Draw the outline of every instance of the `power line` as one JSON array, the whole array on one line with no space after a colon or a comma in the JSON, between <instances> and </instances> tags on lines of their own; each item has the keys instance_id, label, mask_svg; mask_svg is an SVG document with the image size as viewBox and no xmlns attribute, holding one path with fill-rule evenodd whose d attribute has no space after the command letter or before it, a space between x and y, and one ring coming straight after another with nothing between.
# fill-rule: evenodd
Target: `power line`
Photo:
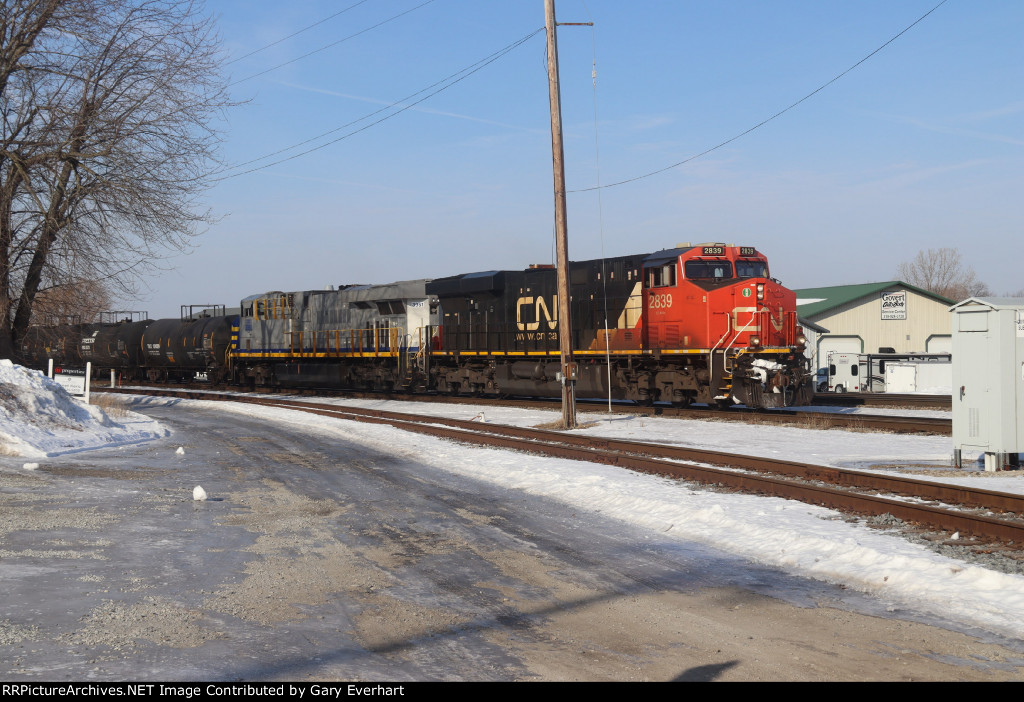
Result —
<instances>
[{"instance_id":1,"label":"power line","mask_svg":"<svg viewBox=\"0 0 1024 702\"><path fill-rule=\"evenodd\" d=\"M230 87L260 76L296 62L368 32L402 17L436 1L434 0L428 0L416 6L350 35L290 60L233 82L227 86Z\"/></svg>"},{"instance_id":2,"label":"power line","mask_svg":"<svg viewBox=\"0 0 1024 702\"><path fill-rule=\"evenodd\" d=\"M573 193L587 192L614 187L644 179L664 172L688 163L715 151L747 135L786 113L812 97L840 79L880 52L947 2L947 0L942 0L938 4L876 49L830 80L795 102L771 116L737 135L701 152L676 163L642 175L609 184L567 191Z\"/></svg>"},{"instance_id":3,"label":"power line","mask_svg":"<svg viewBox=\"0 0 1024 702\"><path fill-rule=\"evenodd\" d=\"M219 182L268 168L306 155L348 138L385 121L409 109L460 82L519 47L533 37L546 29L541 27L483 59L409 96L334 129L285 148L225 169L232 170L269 158L294 149L332 134L401 105L401 108L361 127L322 144L285 158L240 172L212 179L212 182ZM428 91L432 91L412 102L404 104L409 100Z\"/></svg>"},{"instance_id":4,"label":"power line","mask_svg":"<svg viewBox=\"0 0 1024 702\"><path fill-rule=\"evenodd\" d=\"M238 57L224 63L226 66L236 62L254 55L283 42L330 20L370 0L359 0L359 1L347 7L342 10L320 20L278 40Z\"/></svg>"}]
</instances>

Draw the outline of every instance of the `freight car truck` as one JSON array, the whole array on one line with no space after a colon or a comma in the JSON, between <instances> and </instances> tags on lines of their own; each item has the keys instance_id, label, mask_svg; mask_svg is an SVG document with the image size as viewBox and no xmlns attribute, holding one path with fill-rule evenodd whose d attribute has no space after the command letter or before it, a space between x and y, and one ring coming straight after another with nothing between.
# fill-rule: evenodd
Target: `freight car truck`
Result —
<instances>
[{"instance_id":1,"label":"freight car truck","mask_svg":"<svg viewBox=\"0 0 1024 702\"><path fill-rule=\"evenodd\" d=\"M838 393L851 392L903 393L916 392L935 394L950 393L952 388L951 353L893 353L861 354L833 352L828 355L828 371L827 384L819 390Z\"/></svg>"}]
</instances>

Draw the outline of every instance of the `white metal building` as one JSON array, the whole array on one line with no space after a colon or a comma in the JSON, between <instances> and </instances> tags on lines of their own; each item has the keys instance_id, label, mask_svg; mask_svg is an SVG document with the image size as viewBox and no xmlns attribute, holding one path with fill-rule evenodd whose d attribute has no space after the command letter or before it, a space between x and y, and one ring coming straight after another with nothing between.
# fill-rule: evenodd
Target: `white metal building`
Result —
<instances>
[{"instance_id":1,"label":"white metal building","mask_svg":"<svg viewBox=\"0 0 1024 702\"><path fill-rule=\"evenodd\" d=\"M897 353L927 352L928 353L951 352L951 315L949 309L955 301L900 281L883 282L797 290L797 315L829 330L814 339L812 368L825 366L829 352L876 353L881 349L891 349Z\"/></svg>"}]
</instances>

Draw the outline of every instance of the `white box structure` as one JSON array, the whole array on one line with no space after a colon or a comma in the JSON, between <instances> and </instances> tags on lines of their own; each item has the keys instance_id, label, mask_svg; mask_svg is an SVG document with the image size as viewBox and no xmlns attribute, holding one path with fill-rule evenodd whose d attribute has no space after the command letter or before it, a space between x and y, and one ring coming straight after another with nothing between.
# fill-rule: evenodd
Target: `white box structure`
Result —
<instances>
[{"instance_id":1,"label":"white box structure","mask_svg":"<svg viewBox=\"0 0 1024 702\"><path fill-rule=\"evenodd\" d=\"M950 394L952 385L952 364L948 362L929 362L921 363L906 361L908 362L890 362L885 364L885 392L893 393Z\"/></svg>"},{"instance_id":2,"label":"white box structure","mask_svg":"<svg viewBox=\"0 0 1024 702\"><path fill-rule=\"evenodd\" d=\"M1019 454L1024 448L1024 299L1008 298L970 298L950 308L953 314L952 337L952 398L954 455L957 466L962 467L962 450L979 451L985 453L985 471L993 471L1019 467Z\"/></svg>"}]
</instances>

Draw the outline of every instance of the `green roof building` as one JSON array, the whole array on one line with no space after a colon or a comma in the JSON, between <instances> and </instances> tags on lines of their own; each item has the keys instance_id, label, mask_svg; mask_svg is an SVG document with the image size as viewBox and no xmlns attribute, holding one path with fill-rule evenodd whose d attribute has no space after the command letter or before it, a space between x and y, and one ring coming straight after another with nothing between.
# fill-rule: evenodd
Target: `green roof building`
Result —
<instances>
[{"instance_id":1,"label":"green roof building","mask_svg":"<svg viewBox=\"0 0 1024 702\"><path fill-rule=\"evenodd\" d=\"M881 349L892 350L897 353L932 353L949 352L951 348L951 315L949 309L956 301L900 281L884 282L802 289L796 291L798 316L828 330L824 333L807 333L809 341L808 348L814 352L812 367L825 367L829 352L876 353Z\"/></svg>"}]
</instances>

